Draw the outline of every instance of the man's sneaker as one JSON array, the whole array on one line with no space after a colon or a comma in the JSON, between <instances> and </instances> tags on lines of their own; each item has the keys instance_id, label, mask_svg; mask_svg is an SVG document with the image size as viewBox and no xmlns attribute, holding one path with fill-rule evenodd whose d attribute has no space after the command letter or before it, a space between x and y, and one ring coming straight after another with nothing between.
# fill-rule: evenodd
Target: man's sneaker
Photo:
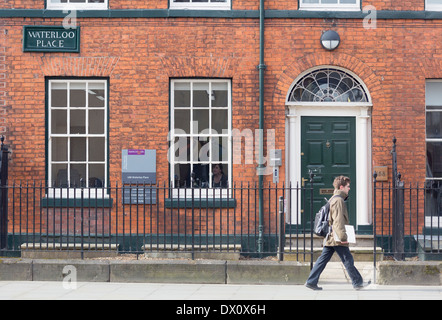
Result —
<instances>
[{"instance_id":1,"label":"man's sneaker","mask_svg":"<svg viewBox=\"0 0 442 320\"><path fill-rule=\"evenodd\" d=\"M369 282L364 282L359 285L355 286L354 287L355 290L360 290L366 287L371 284L371 281L367 281Z\"/></svg>"},{"instance_id":2,"label":"man's sneaker","mask_svg":"<svg viewBox=\"0 0 442 320\"><path fill-rule=\"evenodd\" d=\"M322 290L322 287L318 287L317 285L314 285L307 283L306 282L305 286L310 289L315 290Z\"/></svg>"}]
</instances>

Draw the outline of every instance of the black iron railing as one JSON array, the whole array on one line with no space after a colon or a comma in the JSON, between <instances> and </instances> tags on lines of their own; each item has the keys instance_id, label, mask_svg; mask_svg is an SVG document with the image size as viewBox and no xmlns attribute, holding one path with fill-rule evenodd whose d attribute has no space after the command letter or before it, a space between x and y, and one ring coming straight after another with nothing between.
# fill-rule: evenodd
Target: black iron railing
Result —
<instances>
[{"instance_id":1,"label":"black iron railing","mask_svg":"<svg viewBox=\"0 0 442 320\"><path fill-rule=\"evenodd\" d=\"M398 171L397 160L397 139L393 138L393 146L391 151L392 159L392 178L391 182L377 181L377 173L374 171L373 214L374 235L376 240L374 244L382 247L386 256L390 255L396 260L402 260L412 257L417 257L422 260L442 260L442 180L435 178L427 178L423 183L407 184L402 181L403 175Z\"/></svg>"},{"instance_id":2,"label":"black iron railing","mask_svg":"<svg viewBox=\"0 0 442 320\"><path fill-rule=\"evenodd\" d=\"M305 231L302 225L293 226L294 222L290 220L289 210L303 210L302 199L306 200L312 191L311 186L298 187L270 184L262 188L263 202L263 221L259 221L259 186L254 183L236 183L227 188L176 188L168 184L109 185L97 187L52 187L44 182L13 182L1 187L8 199L8 228L6 245L2 249L2 255L20 255L26 251L57 253L75 251L83 257L85 253L116 253L152 254L189 253L193 259L197 253L235 253L247 257L262 257L271 255L283 259L284 254L302 255L305 261L312 260L311 230ZM290 240L292 233L297 233L296 241ZM260 223L264 226L263 233L258 232ZM312 218L313 212L305 213ZM262 248L258 244L261 240Z\"/></svg>"},{"instance_id":3,"label":"black iron railing","mask_svg":"<svg viewBox=\"0 0 442 320\"><path fill-rule=\"evenodd\" d=\"M377 182L375 177L373 198L374 228L374 233L378 246L382 246L385 255L390 255L396 260L402 260L412 257L417 257L422 260L441 260L442 256L442 181L429 181L419 184L411 184L399 183L395 185L384 182Z\"/></svg>"}]
</instances>

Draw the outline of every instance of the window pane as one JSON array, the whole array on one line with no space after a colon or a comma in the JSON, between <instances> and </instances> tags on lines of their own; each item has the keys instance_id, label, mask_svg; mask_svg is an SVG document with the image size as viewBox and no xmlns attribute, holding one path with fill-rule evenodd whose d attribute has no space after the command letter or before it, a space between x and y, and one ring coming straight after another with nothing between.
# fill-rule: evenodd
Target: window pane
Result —
<instances>
[{"instance_id":1,"label":"window pane","mask_svg":"<svg viewBox=\"0 0 442 320\"><path fill-rule=\"evenodd\" d=\"M223 130L228 129L228 111L226 110L218 110L214 109L213 111L212 109L212 129L216 131L216 133L221 134L223 133Z\"/></svg>"},{"instance_id":2,"label":"window pane","mask_svg":"<svg viewBox=\"0 0 442 320\"><path fill-rule=\"evenodd\" d=\"M212 187L218 188L220 187L224 188L228 187L228 166L225 164L217 163L212 165ZM221 176L216 177L215 174L221 174Z\"/></svg>"},{"instance_id":3,"label":"window pane","mask_svg":"<svg viewBox=\"0 0 442 320\"><path fill-rule=\"evenodd\" d=\"M104 120L105 122L104 115L104 110L89 110L89 116L88 133L91 134L104 134Z\"/></svg>"},{"instance_id":4,"label":"window pane","mask_svg":"<svg viewBox=\"0 0 442 320\"><path fill-rule=\"evenodd\" d=\"M105 103L105 95L104 84L102 83L93 83L88 85L88 106L91 107L104 107Z\"/></svg>"},{"instance_id":5,"label":"window pane","mask_svg":"<svg viewBox=\"0 0 442 320\"><path fill-rule=\"evenodd\" d=\"M442 180L427 180L426 188L425 193L425 215L432 217L438 217L436 216L442 217Z\"/></svg>"},{"instance_id":6,"label":"window pane","mask_svg":"<svg viewBox=\"0 0 442 320\"><path fill-rule=\"evenodd\" d=\"M193 106L196 107L209 107L209 83L194 83L193 92Z\"/></svg>"},{"instance_id":7,"label":"window pane","mask_svg":"<svg viewBox=\"0 0 442 320\"><path fill-rule=\"evenodd\" d=\"M201 187L209 187L209 169L210 165L208 164L202 164L198 163L193 165L193 171L195 175L194 178L194 186Z\"/></svg>"},{"instance_id":8,"label":"window pane","mask_svg":"<svg viewBox=\"0 0 442 320\"><path fill-rule=\"evenodd\" d=\"M86 107L86 84L84 83L71 83L70 90L70 107Z\"/></svg>"},{"instance_id":9,"label":"window pane","mask_svg":"<svg viewBox=\"0 0 442 320\"><path fill-rule=\"evenodd\" d=\"M190 164L176 164L175 167L175 178L174 176L175 182L175 186L182 187L189 187L190 185Z\"/></svg>"},{"instance_id":10,"label":"window pane","mask_svg":"<svg viewBox=\"0 0 442 320\"><path fill-rule=\"evenodd\" d=\"M53 134L66 134L67 132L67 111L65 110L60 110L56 109L51 111L51 130Z\"/></svg>"},{"instance_id":11,"label":"window pane","mask_svg":"<svg viewBox=\"0 0 442 320\"><path fill-rule=\"evenodd\" d=\"M105 159L104 154L105 156L105 138L89 138L89 161L104 161Z\"/></svg>"},{"instance_id":12,"label":"window pane","mask_svg":"<svg viewBox=\"0 0 442 320\"><path fill-rule=\"evenodd\" d=\"M70 148L70 160L73 161L86 161L86 138L71 138L70 141L71 141Z\"/></svg>"},{"instance_id":13,"label":"window pane","mask_svg":"<svg viewBox=\"0 0 442 320\"><path fill-rule=\"evenodd\" d=\"M356 4L356 0L340 0L340 3L343 4Z\"/></svg>"},{"instance_id":14,"label":"window pane","mask_svg":"<svg viewBox=\"0 0 442 320\"><path fill-rule=\"evenodd\" d=\"M104 186L105 174L105 168L104 164L93 164L89 165L89 187L102 187Z\"/></svg>"},{"instance_id":15,"label":"window pane","mask_svg":"<svg viewBox=\"0 0 442 320\"><path fill-rule=\"evenodd\" d=\"M51 156L52 161L66 161L68 160L67 153L67 143L68 139L66 138L52 138L52 141Z\"/></svg>"},{"instance_id":16,"label":"window pane","mask_svg":"<svg viewBox=\"0 0 442 320\"><path fill-rule=\"evenodd\" d=\"M227 107L228 105L228 87L227 83L215 83L213 84L212 85L212 107Z\"/></svg>"},{"instance_id":17,"label":"window pane","mask_svg":"<svg viewBox=\"0 0 442 320\"><path fill-rule=\"evenodd\" d=\"M190 133L190 110L175 110L174 120L175 124L175 126L174 124L175 129L179 129L184 130L185 133Z\"/></svg>"},{"instance_id":18,"label":"window pane","mask_svg":"<svg viewBox=\"0 0 442 320\"><path fill-rule=\"evenodd\" d=\"M68 186L67 181L68 181L67 172L67 164L53 164L52 167L52 171L51 173L53 185L55 187L66 187Z\"/></svg>"},{"instance_id":19,"label":"window pane","mask_svg":"<svg viewBox=\"0 0 442 320\"><path fill-rule=\"evenodd\" d=\"M426 130L427 138L442 138L442 112L427 112L426 115Z\"/></svg>"},{"instance_id":20,"label":"window pane","mask_svg":"<svg viewBox=\"0 0 442 320\"><path fill-rule=\"evenodd\" d=\"M70 181L69 181L71 186L75 187L87 186L85 185L86 173L86 165L84 164L73 164L71 165L70 174ZM83 179L83 181L80 180Z\"/></svg>"},{"instance_id":21,"label":"window pane","mask_svg":"<svg viewBox=\"0 0 442 320\"><path fill-rule=\"evenodd\" d=\"M442 5L442 0L427 0L427 4L432 5Z\"/></svg>"},{"instance_id":22,"label":"window pane","mask_svg":"<svg viewBox=\"0 0 442 320\"><path fill-rule=\"evenodd\" d=\"M193 113L193 121L197 123L193 123L193 133L196 134L200 133L201 131L209 129L209 110L207 109L195 109Z\"/></svg>"},{"instance_id":23,"label":"window pane","mask_svg":"<svg viewBox=\"0 0 442 320\"><path fill-rule=\"evenodd\" d=\"M209 138L207 137L200 137L198 138L194 138L194 151L195 151L193 159L195 161L206 162L210 161L210 151Z\"/></svg>"},{"instance_id":24,"label":"window pane","mask_svg":"<svg viewBox=\"0 0 442 320\"><path fill-rule=\"evenodd\" d=\"M336 4L338 3L337 0L322 0L322 2L320 3L325 4Z\"/></svg>"},{"instance_id":25,"label":"window pane","mask_svg":"<svg viewBox=\"0 0 442 320\"><path fill-rule=\"evenodd\" d=\"M190 161L190 138L186 137L179 137L174 139L174 144L173 148L175 156L174 161L177 162L181 162Z\"/></svg>"},{"instance_id":26,"label":"window pane","mask_svg":"<svg viewBox=\"0 0 442 320\"><path fill-rule=\"evenodd\" d=\"M427 142L427 177L429 178L433 177L442 178L442 142Z\"/></svg>"},{"instance_id":27,"label":"window pane","mask_svg":"<svg viewBox=\"0 0 442 320\"><path fill-rule=\"evenodd\" d=\"M85 124L86 120L85 116L86 112L85 110L71 110L70 113L70 133L73 134L84 134L86 133L86 129Z\"/></svg>"},{"instance_id":28,"label":"window pane","mask_svg":"<svg viewBox=\"0 0 442 320\"><path fill-rule=\"evenodd\" d=\"M219 162L225 162L229 160L228 157L228 138L226 137L217 137L212 139L212 162L218 163Z\"/></svg>"},{"instance_id":29,"label":"window pane","mask_svg":"<svg viewBox=\"0 0 442 320\"><path fill-rule=\"evenodd\" d=\"M178 108L181 107L190 107L190 83L176 83L174 87L174 106Z\"/></svg>"},{"instance_id":30,"label":"window pane","mask_svg":"<svg viewBox=\"0 0 442 320\"><path fill-rule=\"evenodd\" d=\"M426 82L426 101L427 109L433 109L430 107L435 106L442 106L442 82Z\"/></svg>"},{"instance_id":31,"label":"window pane","mask_svg":"<svg viewBox=\"0 0 442 320\"><path fill-rule=\"evenodd\" d=\"M302 3L309 4L319 4L319 0L302 0Z\"/></svg>"},{"instance_id":32,"label":"window pane","mask_svg":"<svg viewBox=\"0 0 442 320\"><path fill-rule=\"evenodd\" d=\"M67 84L65 83L53 83L51 86L51 107L67 107Z\"/></svg>"}]
</instances>

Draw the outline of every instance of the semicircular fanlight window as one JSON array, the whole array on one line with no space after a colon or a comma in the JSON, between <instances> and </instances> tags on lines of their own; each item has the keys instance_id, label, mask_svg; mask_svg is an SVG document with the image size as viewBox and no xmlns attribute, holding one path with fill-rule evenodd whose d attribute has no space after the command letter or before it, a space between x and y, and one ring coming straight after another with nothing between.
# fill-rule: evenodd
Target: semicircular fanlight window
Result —
<instances>
[{"instance_id":1,"label":"semicircular fanlight window","mask_svg":"<svg viewBox=\"0 0 442 320\"><path fill-rule=\"evenodd\" d=\"M288 101L291 102L342 102L346 103L357 102L368 102L368 96L359 81L349 74L340 70L329 68L317 70L306 75L299 80L293 88L290 93Z\"/></svg>"}]
</instances>

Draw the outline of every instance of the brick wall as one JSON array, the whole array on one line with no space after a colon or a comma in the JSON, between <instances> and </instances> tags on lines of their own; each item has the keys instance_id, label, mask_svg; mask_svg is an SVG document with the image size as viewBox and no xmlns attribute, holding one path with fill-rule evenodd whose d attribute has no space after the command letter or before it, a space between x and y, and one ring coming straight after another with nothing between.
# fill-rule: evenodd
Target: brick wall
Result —
<instances>
[{"instance_id":1,"label":"brick wall","mask_svg":"<svg viewBox=\"0 0 442 320\"><path fill-rule=\"evenodd\" d=\"M12 95L9 102L13 109L8 116L9 134L7 139L14 153L11 165L11 175L17 179L26 179L30 176L38 180L45 178L45 78L55 76L78 77L108 77L110 84L109 104L110 176L112 181L119 180L121 175L121 148L146 148L157 149L158 165L158 179L168 181L167 153L168 149L167 136L169 129L169 79L183 77L231 78L233 90L233 127L241 130L245 128L256 129L258 124L258 90L257 84L258 38L257 20L234 21L227 26L224 20L209 20L205 21L180 19L170 20L152 20L133 22L127 19L102 20L98 19L79 20L81 31L81 54L51 53L23 53L21 41L23 21L14 20L6 27L8 34L7 63L10 68L8 88ZM244 178L255 179L255 166L244 172ZM61 25L61 20L54 20L50 23L34 20L35 25Z\"/></svg>"},{"instance_id":2,"label":"brick wall","mask_svg":"<svg viewBox=\"0 0 442 320\"><path fill-rule=\"evenodd\" d=\"M213 19L191 18L163 19L77 19L81 30L81 53L46 53L22 52L23 25L62 25L62 19L27 19L16 18L6 20L0 32L0 131L6 132L6 142L11 145L12 155L10 177L16 180L45 180L45 78L55 76L78 77L107 77L110 85L109 98L109 168L111 181L121 181L121 150L131 148L157 149L157 176L159 181L167 181L169 177L169 165L167 161L169 121L169 82L171 78L186 78L199 77L232 79L232 127L241 130L258 128L259 108L258 66L259 62L259 25L257 19ZM425 175L425 78L442 78L440 33L441 21L377 20L377 29L365 30L361 20L339 19L277 19L266 21L265 76L265 129L274 129L276 134L276 148L285 150L285 99L290 86L299 74L311 68L323 65L338 66L352 71L365 83L372 98L373 106L371 113L373 166L391 166L390 150L393 136L397 137L399 168L406 181L422 181ZM257 181L256 162L249 164L240 163L233 166L234 181ZM319 43L320 33L331 28L341 35L342 42L338 49L327 53ZM234 8L257 8L252 2L234 2ZM121 2L121 8L128 8L137 2ZM379 2L376 7L387 8L392 2ZM269 2L269 7L277 9L283 4ZM282 166L280 181L284 181L285 166ZM265 177L265 183L271 182L270 177ZM167 0L154 6L166 5Z\"/></svg>"},{"instance_id":3,"label":"brick wall","mask_svg":"<svg viewBox=\"0 0 442 320\"><path fill-rule=\"evenodd\" d=\"M159 159L166 159L169 112L169 79L184 77L232 78L232 126L240 130L247 128L254 130L258 125L258 88L259 38L258 20L235 20L183 19L169 20L79 19L81 30L81 50L80 54L22 52L22 27L27 21L15 19L7 23L2 32L6 58L0 77L4 78L0 85L8 89L2 93L2 111L9 107L7 122L9 129L7 142L12 145L13 157L11 168L19 180L30 176L44 180L45 120L45 77L56 76L89 77L108 77L110 82L110 169L112 181L120 177L120 150L124 148L157 148ZM425 176L425 78L442 78L440 64L437 22L429 26L427 22L379 21L376 30L365 30L359 20L340 20L332 24L322 20L278 20L268 21L266 28L265 128L276 130L277 148L284 149L285 115L284 100L291 84L300 73L319 65L334 65L353 71L366 84L373 100L372 123L373 165L389 165L392 136L397 136L400 171L407 172L407 179L413 180ZM319 38L322 31L332 27L341 35L342 43L335 52L327 52L320 47ZM248 179L255 179L254 164L244 172L241 164L233 169ZM159 179L168 179L168 161L159 161ZM49 21L33 20L36 25L61 25L61 19Z\"/></svg>"}]
</instances>

